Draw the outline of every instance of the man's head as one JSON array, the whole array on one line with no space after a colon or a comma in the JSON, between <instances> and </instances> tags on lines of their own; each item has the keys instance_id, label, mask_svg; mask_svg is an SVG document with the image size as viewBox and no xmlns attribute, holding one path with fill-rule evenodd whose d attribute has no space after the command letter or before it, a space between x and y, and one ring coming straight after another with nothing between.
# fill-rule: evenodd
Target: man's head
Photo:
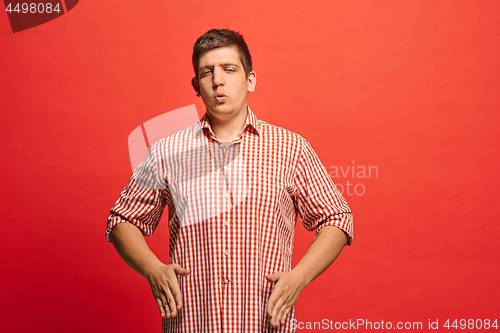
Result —
<instances>
[{"instance_id":1,"label":"man's head","mask_svg":"<svg viewBox=\"0 0 500 333\"><path fill-rule=\"evenodd\" d=\"M199 38L195 44L193 54L193 63L196 75L192 80L192 85L197 95L202 98L210 117L216 117L220 119L226 119L245 116L247 107L247 93L255 91L256 75L252 68L250 55L242 36L235 32L228 30L220 30L212 29Z\"/></svg>"},{"instance_id":2,"label":"man's head","mask_svg":"<svg viewBox=\"0 0 500 333\"><path fill-rule=\"evenodd\" d=\"M237 32L227 29L211 29L203 35L198 38L193 48L192 62L195 72L195 76L199 78L199 61L201 56L205 53L216 48L231 46L235 47L238 51L241 63L242 63L247 77L253 69L251 57L247 45L242 36Z\"/></svg>"}]
</instances>

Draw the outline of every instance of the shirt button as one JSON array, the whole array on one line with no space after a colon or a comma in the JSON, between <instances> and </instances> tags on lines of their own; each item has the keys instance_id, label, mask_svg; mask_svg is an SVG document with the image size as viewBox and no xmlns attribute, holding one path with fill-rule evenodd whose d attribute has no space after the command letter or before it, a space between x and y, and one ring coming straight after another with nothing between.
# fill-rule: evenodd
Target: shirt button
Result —
<instances>
[{"instance_id":1,"label":"shirt button","mask_svg":"<svg viewBox=\"0 0 500 333\"><path fill-rule=\"evenodd\" d=\"M230 279L226 279L228 278L224 279L224 283L227 284L231 283L230 282Z\"/></svg>"},{"instance_id":2,"label":"shirt button","mask_svg":"<svg viewBox=\"0 0 500 333\"><path fill-rule=\"evenodd\" d=\"M229 193L224 193L223 197L224 195L224 198L228 198L230 196Z\"/></svg>"},{"instance_id":3,"label":"shirt button","mask_svg":"<svg viewBox=\"0 0 500 333\"><path fill-rule=\"evenodd\" d=\"M229 251L227 250L225 250L224 253L225 256L228 256L229 255Z\"/></svg>"},{"instance_id":4,"label":"shirt button","mask_svg":"<svg viewBox=\"0 0 500 333\"><path fill-rule=\"evenodd\" d=\"M229 224L229 222L228 221L224 221L223 225L224 223L224 226L228 226Z\"/></svg>"}]
</instances>

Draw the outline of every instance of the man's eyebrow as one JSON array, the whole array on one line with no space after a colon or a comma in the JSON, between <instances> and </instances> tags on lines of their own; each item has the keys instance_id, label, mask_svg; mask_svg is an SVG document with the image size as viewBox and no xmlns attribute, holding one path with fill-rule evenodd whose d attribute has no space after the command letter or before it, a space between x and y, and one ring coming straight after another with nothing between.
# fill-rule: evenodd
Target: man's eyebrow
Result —
<instances>
[{"instance_id":1,"label":"man's eyebrow","mask_svg":"<svg viewBox=\"0 0 500 333\"><path fill-rule=\"evenodd\" d=\"M223 63L225 64L221 64L221 66L232 66L239 67L241 66L235 63Z\"/></svg>"},{"instance_id":2,"label":"man's eyebrow","mask_svg":"<svg viewBox=\"0 0 500 333\"><path fill-rule=\"evenodd\" d=\"M231 66L239 67L241 66L236 63L223 63L221 64L218 65L224 67ZM214 65L204 65L206 66L201 66L200 69L201 70L208 68L214 68Z\"/></svg>"}]
</instances>

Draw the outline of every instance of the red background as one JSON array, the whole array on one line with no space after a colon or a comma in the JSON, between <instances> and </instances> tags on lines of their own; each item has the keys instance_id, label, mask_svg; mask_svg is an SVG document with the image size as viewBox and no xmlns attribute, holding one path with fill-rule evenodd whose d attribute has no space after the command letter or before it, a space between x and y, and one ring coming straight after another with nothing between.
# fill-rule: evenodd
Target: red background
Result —
<instances>
[{"instance_id":1,"label":"red background","mask_svg":"<svg viewBox=\"0 0 500 333\"><path fill-rule=\"evenodd\" d=\"M59 19L13 35L5 12L0 12L1 205L1 319L3 332L160 332L160 317L147 282L128 267L104 238L107 215L131 173L127 143L128 133L145 121L171 110L195 103L200 112L205 109L190 87L192 46L197 37L212 27L240 30L249 44L258 78L256 91L248 100L258 117L301 134L310 141L326 167L377 166L379 177L363 178L347 176L333 179L339 183L363 183L365 194L345 196L354 213L355 235L353 246L345 249L335 264L303 291L296 307L299 322L323 320L419 321L455 319L499 318L499 235L498 190L500 78L500 0L275 1L230 2L106 1L85 0ZM147 241L162 260L168 260L167 243L168 228L164 222ZM313 236L297 224L295 263L305 252Z\"/></svg>"}]
</instances>

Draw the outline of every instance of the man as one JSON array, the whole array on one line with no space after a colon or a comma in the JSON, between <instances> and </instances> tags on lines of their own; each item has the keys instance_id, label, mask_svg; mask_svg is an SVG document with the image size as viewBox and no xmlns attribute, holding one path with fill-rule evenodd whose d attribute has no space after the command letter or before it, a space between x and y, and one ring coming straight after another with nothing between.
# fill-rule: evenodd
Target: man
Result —
<instances>
[{"instance_id":1,"label":"man","mask_svg":"<svg viewBox=\"0 0 500 333\"><path fill-rule=\"evenodd\" d=\"M348 206L328 175L308 142L299 135L257 119L247 105L247 94L255 90L256 78L247 46L241 35L234 31L212 29L198 39L193 50L193 63L195 74L192 84L197 96L201 96L206 107L206 113L200 122L154 144L144 162L139 165L111 211L106 235L126 262L149 282L162 316L164 332L292 332L293 306L302 290L334 261L344 246L352 242L352 216ZM143 237L154 232L166 204L168 205L170 236L170 264L161 263L150 250ZM298 213L306 229L317 232L315 240L296 267L291 268L294 229Z\"/></svg>"}]
</instances>

